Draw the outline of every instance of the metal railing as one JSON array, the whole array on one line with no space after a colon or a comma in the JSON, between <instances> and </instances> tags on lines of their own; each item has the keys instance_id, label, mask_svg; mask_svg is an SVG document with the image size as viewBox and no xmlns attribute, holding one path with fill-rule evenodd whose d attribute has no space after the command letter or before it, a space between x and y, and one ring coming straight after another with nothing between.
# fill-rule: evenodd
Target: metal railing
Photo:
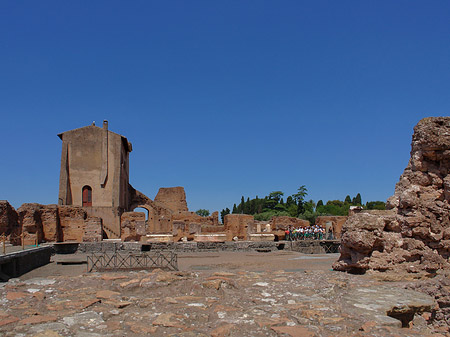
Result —
<instances>
[{"instance_id":1,"label":"metal railing","mask_svg":"<svg viewBox=\"0 0 450 337\"><path fill-rule=\"evenodd\" d=\"M131 270L140 270L157 268L173 270L178 270L177 254L171 251L160 251L156 252L144 252L140 253L128 252L94 253L87 256L87 272L98 271L108 271Z\"/></svg>"},{"instance_id":2,"label":"metal railing","mask_svg":"<svg viewBox=\"0 0 450 337\"><path fill-rule=\"evenodd\" d=\"M27 249L31 247L29 246L35 247L39 247L39 243L38 234L36 233L34 238L29 238L25 239L25 234L22 230L21 234L18 234L12 233L8 235L5 233L1 233L0 236L0 242L1 252L4 256L7 252L6 246L7 248L8 244L9 246L18 245L16 246L21 245L22 250L26 250L25 240L28 240ZM17 250L16 248L15 251Z\"/></svg>"}]
</instances>

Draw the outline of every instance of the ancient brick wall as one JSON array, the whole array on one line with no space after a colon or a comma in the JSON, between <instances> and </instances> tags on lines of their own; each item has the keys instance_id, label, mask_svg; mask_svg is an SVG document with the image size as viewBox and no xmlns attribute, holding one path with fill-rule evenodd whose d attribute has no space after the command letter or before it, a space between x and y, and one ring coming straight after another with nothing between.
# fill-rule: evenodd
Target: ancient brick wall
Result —
<instances>
[{"instance_id":1,"label":"ancient brick wall","mask_svg":"<svg viewBox=\"0 0 450 337\"><path fill-rule=\"evenodd\" d=\"M273 216L270 222L272 230L273 231L279 230L283 230L283 231L290 226L296 227L306 227L310 225L309 221L297 218L286 216Z\"/></svg>"},{"instance_id":2,"label":"ancient brick wall","mask_svg":"<svg viewBox=\"0 0 450 337\"><path fill-rule=\"evenodd\" d=\"M97 217L90 217L82 207L30 204L23 204L18 210L18 219L19 225L23 230L25 245L35 244L37 239L39 243L44 242L75 241L79 242L88 241L99 241L103 238L102 223L102 219ZM14 243L20 245L20 241Z\"/></svg>"},{"instance_id":3,"label":"ancient brick wall","mask_svg":"<svg viewBox=\"0 0 450 337\"><path fill-rule=\"evenodd\" d=\"M348 218L347 216L320 216L316 218L315 224L322 227L322 228L326 229L327 225L327 223L331 223L333 235L335 239L340 239L343 225L344 225Z\"/></svg>"},{"instance_id":4,"label":"ancient brick wall","mask_svg":"<svg viewBox=\"0 0 450 337\"><path fill-rule=\"evenodd\" d=\"M199 234L202 232L202 225L198 223L193 223L181 221L174 221L173 224L173 229L174 241L178 241L182 238L185 237L189 240L193 240L194 239L194 235Z\"/></svg>"},{"instance_id":5,"label":"ancient brick wall","mask_svg":"<svg viewBox=\"0 0 450 337\"><path fill-rule=\"evenodd\" d=\"M18 212L19 224L22 228L24 241L26 245L30 245L35 244L37 239L41 243L44 239L44 235L43 231L42 220L40 216L40 211L41 205L37 204L28 203L23 205L16 211Z\"/></svg>"},{"instance_id":6,"label":"ancient brick wall","mask_svg":"<svg viewBox=\"0 0 450 337\"><path fill-rule=\"evenodd\" d=\"M18 220L18 215L15 209L5 200L0 200L0 234L5 234L8 238L13 237L20 235L20 228Z\"/></svg>"},{"instance_id":7,"label":"ancient brick wall","mask_svg":"<svg viewBox=\"0 0 450 337\"><path fill-rule=\"evenodd\" d=\"M236 236L241 240L247 240L248 234L254 227L254 218L252 215L240 214L227 214L224 219L224 229L227 234L227 240L230 241Z\"/></svg>"},{"instance_id":8,"label":"ancient brick wall","mask_svg":"<svg viewBox=\"0 0 450 337\"><path fill-rule=\"evenodd\" d=\"M103 234L102 231L102 219L97 217L89 217L85 222L84 232L82 240L84 242L98 242L102 241Z\"/></svg>"},{"instance_id":9,"label":"ancient brick wall","mask_svg":"<svg viewBox=\"0 0 450 337\"><path fill-rule=\"evenodd\" d=\"M121 239L124 241L140 241L141 237L147 234L146 222L145 217L145 213L141 212L124 212L121 217Z\"/></svg>"},{"instance_id":10,"label":"ancient brick wall","mask_svg":"<svg viewBox=\"0 0 450 337\"><path fill-rule=\"evenodd\" d=\"M184 212L188 210L186 199L186 195L183 187L172 187L168 188L160 188L154 200L155 203L174 212Z\"/></svg>"}]
</instances>

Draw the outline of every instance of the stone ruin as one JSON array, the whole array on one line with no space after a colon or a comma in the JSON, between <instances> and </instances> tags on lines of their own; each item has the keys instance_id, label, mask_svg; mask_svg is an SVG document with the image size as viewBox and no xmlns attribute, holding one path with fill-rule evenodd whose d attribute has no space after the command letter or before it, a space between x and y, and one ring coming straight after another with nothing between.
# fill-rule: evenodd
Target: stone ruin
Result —
<instances>
[{"instance_id":1,"label":"stone ruin","mask_svg":"<svg viewBox=\"0 0 450 337\"><path fill-rule=\"evenodd\" d=\"M0 201L0 232L6 234L7 240L16 245L21 244L21 236L23 231L24 244L29 245L45 242L98 242L110 237L112 226L105 227L105 223L117 217L120 224L120 231L115 238L125 241L152 242L202 241L219 242L239 240L252 241L274 241L283 240L285 229L290 226L301 227L310 226L308 221L286 216L274 216L270 221L262 222L256 221L252 215L240 214L229 214L225 216L223 224L219 223L218 211L205 218L188 210L185 192L183 187L161 188L153 201L130 186L131 209L142 208L148 213L143 212L127 211L120 213L111 209L108 217L105 209L97 213L96 208L64 205L44 205L33 203L26 203L16 210L6 201ZM106 233L105 228L110 228Z\"/></svg>"},{"instance_id":2,"label":"stone ruin","mask_svg":"<svg viewBox=\"0 0 450 337\"><path fill-rule=\"evenodd\" d=\"M0 201L0 234L5 234L11 243L20 244L23 240L26 245L44 242L63 242L67 241L86 242L96 242L105 239L120 239L124 241L158 242L169 241L226 241L237 240L260 241L276 241L284 239L284 231L288 226L301 227L310 226L308 221L284 216L274 217L269 222L257 222L251 215L239 214L225 215L224 224L220 224L218 211L207 217L200 216L188 209L184 187L160 188L154 200L129 185L129 156L132 151L132 145L127 138L109 130L106 119L101 126L91 125L58 134L62 144L58 205L24 204L16 211L7 201ZM343 220L336 217L322 218L318 217L319 225L329 225L338 239ZM137 208L144 208L147 214L133 211Z\"/></svg>"},{"instance_id":3,"label":"stone ruin","mask_svg":"<svg viewBox=\"0 0 450 337\"><path fill-rule=\"evenodd\" d=\"M423 118L415 127L412 142L411 159L396 185L394 195L387 200L388 211L363 211L349 217L342 230L341 254L339 259L333 266L334 270L362 273L370 270L379 272L392 271L397 272L402 271L411 275L432 275L441 270L450 268L450 117Z\"/></svg>"}]
</instances>

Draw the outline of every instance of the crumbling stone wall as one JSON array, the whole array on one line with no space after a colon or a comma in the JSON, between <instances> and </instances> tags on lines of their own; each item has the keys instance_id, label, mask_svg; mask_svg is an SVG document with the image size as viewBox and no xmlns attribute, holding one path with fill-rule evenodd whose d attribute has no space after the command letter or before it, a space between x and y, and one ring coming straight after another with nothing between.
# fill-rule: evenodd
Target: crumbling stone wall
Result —
<instances>
[{"instance_id":1,"label":"crumbling stone wall","mask_svg":"<svg viewBox=\"0 0 450 337\"><path fill-rule=\"evenodd\" d=\"M103 237L103 233L102 229L103 227L102 222L102 218L96 217L88 217L86 221L85 222L84 233L82 239L83 242L98 242L102 241Z\"/></svg>"},{"instance_id":2,"label":"crumbling stone wall","mask_svg":"<svg viewBox=\"0 0 450 337\"><path fill-rule=\"evenodd\" d=\"M254 226L254 218L252 215L240 214L227 214L224 219L224 229L227 234L227 241L231 241L235 236L242 240L246 240L249 232Z\"/></svg>"},{"instance_id":3,"label":"crumbling stone wall","mask_svg":"<svg viewBox=\"0 0 450 337\"><path fill-rule=\"evenodd\" d=\"M145 213L141 212L124 212L121 217L121 239L124 241L140 241L141 237L146 235L147 232L145 216Z\"/></svg>"},{"instance_id":4,"label":"crumbling stone wall","mask_svg":"<svg viewBox=\"0 0 450 337\"><path fill-rule=\"evenodd\" d=\"M23 229L24 241L26 245L35 244L37 239L39 243L44 242L66 241L89 242L99 241L103 238L102 222L102 218L89 216L83 208L71 206L43 205L33 203L24 204L17 210L19 226ZM20 241L15 243L20 245Z\"/></svg>"},{"instance_id":5,"label":"crumbling stone wall","mask_svg":"<svg viewBox=\"0 0 450 337\"><path fill-rule=\"evenodd\" d=\"M371 270L383 271L401 269L411 273L433 273L442 268L450 268L450 117L424 118L415 126L412 141L411 159L396 186L394 195L388 200L387 206L392 211L364 212L351 216L343 227L342 234L341 257L332 267L337 270L360 272Z\"/></svg>"},{"instance_id":6,"label":"crumbling stone wall","mask_svg":"<svg viewBox=\"0 0 450 337\"><path fill-rule=\"evenodd\" d=\"M271 227L273 231L279 230L283 230L283 231L290 226L298 228L299 227L306 227L310 225L309 221L297 218L286 216L273 216L270 221Z\"/></svg>"},{"instance_id":7,"label":"crumbling stone wall","mask_svg":"<svg viewBox=\"0 0 450 337\"><path fill-rule=\"evenodd\" d=\"M285 239L285 230L291 226L296 228L301 227L306 227L310 225L309 221L297 218L286 216L273 216L270 221L271 232L275 237L277 241Z\"/></svg>"},{"instance_id":8,"label":"crumbling stone wall","mask_svg":"<svg viewBox=\"0 0 450 337\"><path fill-rule=\"evenodd\" d=\"M218 212L214 212L212 215L205 217L199 215L194 212L182 211L184 212L173 213L172 216L172 220L178 222L183 222L187 224L192 223L194 223L208 226L217 226L219 225L218 220Z\"/></svg>"},{"instance_id":9,"label":"crumbling stone wall","mask_svg":"<svg viewBox=\"0 0 450 337\"><path fill-rule=\"evenodd\" d=\"M154 200L155 203L161 206L174 212L187 212L188 210L185 191L183 187L172 187L168 188L160 188Z\"/></svg>"},{"instance_id":10,"label":"crumbling stone wall","mask_svg":"<svg viewBox=\"0 0 450 337\"><path fill-rule=\"evenodd\" d=\"M5 234L8 241L13 240L17 240L17 239L21 232L18 220L18 215L15 209L10 205L8 201L4 200L0 200L0 234Z\"/></svg>"},{"instance_id":11,"label":"crumbling stone wall","mask_svg":"<svg viewBox=\"0 0 450 337\"><path fill-rule=\"evenodd\" d=\"M173 230L174 242L179 241L184 237L185 237L190 241L194 239L194 235L202 233L202 225L198 223L194 223L181 221L174 221L173 224Z\"/></svg>"},{"instance_id":12,"label":"crumbling stone wall","mask_svg":"<svg viewBox=\"0 0 450 337\"><path fill-rule=\"evenodd\" d=\"M332 227L332 230L334 238L339 239L341 238L341 234L343 225L344 225L348 218L347 216L318 216L316 219L315 224L320 226L326 229L326 227L327 223L331 223Z\"/></svg>"},{"instance_id":13,"label":"crumbling stone wall","mask_svg":"<svg viewBox=\"0 0 450 337\"><path fill-rule=\"evenodd\" d=\"M40 242L44 241L44 235L42 221L40 211L41 205L33 203L23 204L17 211L18 213L19 223L23 232L23 238L26 245L36 244L36 240ZM56 228L56 222L55 225Z\"/></svg>"}]
</instances>

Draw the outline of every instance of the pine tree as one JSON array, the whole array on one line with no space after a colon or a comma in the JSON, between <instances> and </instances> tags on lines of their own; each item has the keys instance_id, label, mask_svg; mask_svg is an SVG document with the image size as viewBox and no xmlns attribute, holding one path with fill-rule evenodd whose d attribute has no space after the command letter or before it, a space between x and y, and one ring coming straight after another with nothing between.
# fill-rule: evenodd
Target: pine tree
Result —
<instances>
[{"instance_id":1,"label":"pine tree","mask_svg":"<svg viewBox=\"0 0 450 337\"><path fill-rule=\"evenodd\" d=\"M227 214L230 214L230 210L231 209L227 208L225 209L224 209L220 212L221 218L222 223L224 223L224 219Z\"/></svg>"},{"instance_id":2,"label":"pine tree","mask_svg":"<svg viewBox=\"0 0 450 337\"><path fill-rule=\"evenodd\" d=\"M351 197L348 195L345 197L345 203L350 203L348 204L352 203Z\"/></svg>"},{"instance_id":3,"label":"pine tree","mask_svg":"<svg viewBox=\"0 0 450 337\"><path fill-rule=\"evenodd\" d=\"M362 201L360 193L358 193L355 199L356 206L357 205L362 205Z\"/></svg>"},{"instance_id":4,"label":"pine tree","mask_svg":"<svg viewBox=\"0 0 450 337\"><path fill-rule=\"evenodd\" d=\"M244 203L243 212L245 214L251 214L250 211L250 201L249 197L248 197L246 202Z\"/></svg>"},{"instance_id":5,"label":"pine tree","mask_svg":"<svg viewBox=\"0 0 450 337\"><path fill-rule=\"evenodd\" d=\"M237 214L237 209L236 204L233 205L232 214Z\"/></svg>"},{"instance_id":6,"label":"pine tree","mask_svg":"<svg viewBox=\"0 0 450 337\"><path fill-rule=\"evenodd\" d=\"M322 200L319 200L317 203L316 208L320 206L323 206L324 205Z\"/></svg>"},{"instance_id":7,"label":"pine tree","mask_svg":"<svg viewBox=\"0 0 450 337\"><path fill-rule=\"evenodd\" d=\"M245 202L243 195L241 198L241 201L237 208L237 212L238 214L242 214L244 212L244 208Z\"/></svg>"},{"instance_id":8,"label":"pine tree","mask_svg":"<svg viewBox=\"0 0 450 337\"><path fill-rule=\"evenodd\" d=\"M286 207L288 207L294 204L295 204L295 202L292 197L293 196L288 196L286 202Z\"/></svg>"},{"instance_id":9,"label":"pine tree","mask_svg":"<svg viewBox=\"0 0 450 337\"><path fill-rule=\"evenodd\" d=\"M298 188L298 192L297 193L292 195L292 198L298 203L299 203L303 202L306 196L308 195L306 186L304 185L303 185Z\"/></svg>"}]
</instances>

